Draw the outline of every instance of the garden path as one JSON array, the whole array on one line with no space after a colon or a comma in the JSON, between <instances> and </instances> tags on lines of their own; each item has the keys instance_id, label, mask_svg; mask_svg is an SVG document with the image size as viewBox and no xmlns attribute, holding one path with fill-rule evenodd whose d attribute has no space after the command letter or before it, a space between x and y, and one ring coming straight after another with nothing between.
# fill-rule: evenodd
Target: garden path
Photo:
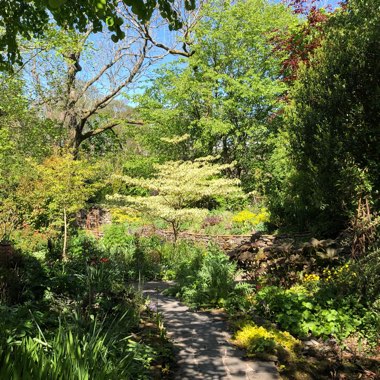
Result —
<instances>
[{"instance_id":1,"label":"garden path","mask_svg":"<svg viewBox=\"0 0 380 380\"><path fill-rule=\"evenodd\" d=\"M174 378L180 380L219 380L223 379L230 380L276 380L280 378L273 362L252 361L242 360L243 352L229 343L231 336L228 332L228 327L223 314L190 311L188 307L184 305L177 300L163 295L162 291L169 286L166 282L152 282L145 283L143 293L150 298L152 305L164 316L164 323L169 337L177 349L177 358L178 368Z\"/></svg>"}]
</instances>

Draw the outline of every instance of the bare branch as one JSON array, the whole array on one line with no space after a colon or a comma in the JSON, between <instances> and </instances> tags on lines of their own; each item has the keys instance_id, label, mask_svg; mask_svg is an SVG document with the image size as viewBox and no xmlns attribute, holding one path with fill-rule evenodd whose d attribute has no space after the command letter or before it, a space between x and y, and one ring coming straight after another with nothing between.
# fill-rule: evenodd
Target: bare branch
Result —
<instances>
[{"instance_id":1,"label":"bare branch","mask_svg":"<svg viewBox=\"0 0 380 380\"><path fill-rule=\"evenodd\" d=\"M100 134L106 131L107 130L111 130L117 126L121 124L138 125L143 125L145 124L141 121L131 120L115 120L111 122L102 127L87 132L81 135L82 140L84 140Z\"/></svg>"},{"instance_id":2,"label":"bare branch","mask_svg":"<svg viewBox=\"0 0 380 380\"><path fill-rule=\"evenodd\" d=\"M169 54L176 55L180 55L186 57L190 57L196 52L194 51L187 52L186 48L186 44L184 44L184 49L182 50L175 49L168 46L155 40L154 40L149 31L148 27L145 25L143 28L145 38L149 40L153 45L157 47L167 51Z\"/></svg>"},{"instance_id":3,"label":"bare branch","mask_svg":"<svg viewBox=\"0 0 380 380\"><path fill-rule=\"evenodd\" d=\"M138 60L130 72L130 75L122 83L101 99L96 102L91 109L85 112L82 117L82 121L87 119L94 114L100 109L119 94L122 89L133 81L135 77L138 73L144 62L146 56L147 50L148 41L145 40L140 56Z\"/></svg>"},{"instance_id":4,"label":"bare branch","mask_svg":"<svg viewBox=\"0 0 380 380\"><path fill-rule=\"evenodd\" d=\"M102 68L93 78L86 82L82 90L78 96L78 99L84 95L84 94L88 89L90 87L100 79L106 72L109 69L113 66L125 56L127 54L120 54L117 56L107 64L102 67Z\"/></svg>"}]
</instances>

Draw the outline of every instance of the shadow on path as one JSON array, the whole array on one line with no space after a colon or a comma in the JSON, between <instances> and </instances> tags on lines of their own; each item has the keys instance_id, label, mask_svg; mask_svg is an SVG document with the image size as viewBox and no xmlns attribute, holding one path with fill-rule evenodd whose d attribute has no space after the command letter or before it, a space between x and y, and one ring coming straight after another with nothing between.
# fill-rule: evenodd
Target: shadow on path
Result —
<instances>
[{"instance_id":1,"label":"shadow on path","mask_svg":"<svg viewBox=\"0 0 380 380\"><path fill-rule=\"evenodd\" d=\"M232 337L228 332L228 327L222 315L203 312L191 312L188 307L182 304L176 299L160 294L169 284L158 282L149 282L144 285L144 296L149 296L152 304L164 316L165 324L168 335L172 340L178 351L177 357L178 369L174 379L188 380L196 379L215 380L224 379L235 380L239 379L254 380L274 380L279 378L275 364L270 362L242 360L243 352L232 345L227 341Z\"/></svg>"}]
</instances>

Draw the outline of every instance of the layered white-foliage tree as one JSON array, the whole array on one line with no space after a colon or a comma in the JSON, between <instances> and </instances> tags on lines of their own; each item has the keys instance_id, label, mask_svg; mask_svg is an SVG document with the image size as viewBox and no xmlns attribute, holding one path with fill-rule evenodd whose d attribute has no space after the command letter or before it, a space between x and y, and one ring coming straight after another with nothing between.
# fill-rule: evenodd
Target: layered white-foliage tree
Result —
<instances>
[{"instance_id":1,"label":"layered white-foliage tree","mask_svg":"<svg viewBox=\"0 0 380 380\"><path fill-rule=\"evenodd\" d=\"M154 177L149 179L124 176L118 177L130 186L137 186L149 190L150 195L145 197L141 196L126 196L118 194L113 195L110 199L123 203L140 211L153 218L160 218L172 226L175 242L184 222L198 220L207 214L208 210L199 206L201 201L218 197L231 198L240 198L244 196L239 186L241 182L236 179L224 178L222 173L234 166L230 164L221 165L213 162L215 157L205 157L192 161L172 161L156 165L156 173Z\"/></svg>"}]
</instances>

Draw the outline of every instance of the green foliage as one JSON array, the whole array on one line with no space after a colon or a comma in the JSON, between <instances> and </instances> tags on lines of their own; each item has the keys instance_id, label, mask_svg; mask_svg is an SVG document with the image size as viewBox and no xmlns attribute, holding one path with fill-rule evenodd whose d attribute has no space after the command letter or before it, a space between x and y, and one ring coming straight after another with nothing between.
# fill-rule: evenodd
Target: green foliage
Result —
<instances>
[{"instance_id":1,"label":"green foliage","mask_svg":"<svg viewBox=\"0 0 380 380\"><path fill-rule=\"evenodd\" d=\"M7 347L1 346L0 351L0 360L1 364L0 377L5 378L41 379L59 379L63 377L71 379L115 379L126 378L147 379L146 371L153 356L152 350L148 347L133 341L130 337L123 335L119 325L125 322L121 317L109 327L99 324L94 320L85 332L80 329L62 324L61 323L52 340L47 341L41 330L38 337L25 337L20 340L9 341Z\"/></svg>"},{"instance_id":2,"label":"green foliage","mask_svg":"<svg viewBox=\"0 0 380 380\"><path fill-rule=\"evenodd\" d=\"M196 248L190 249L184 245L178 250L182 254L177 253L174 260L176 263L166 270L176 282L176 286L169 291L182 299L191 306L198 307L221 307L226 306L229 298L234 291L235 287L234 279L236 270L235 266L224 253L214 248L210 248L206 251ZM245 289L239 288L236 293L243 294ZM232 308L233 302L228 305Z\"/></svg>"},{"instance_id":3,"label":"green foliage","mask_svg":"<svg viewBox=\"0 0 380 380\"><path fill-rule=\"evenodd\" d=\"M132 257L135 249L134 240L132 236L128 234L128 227L124 224L112 224L105 227L102 242L107 251L109 251L111 255L119 254L123 254L127 257Z\"/></svg>"},{"instance_id":4,"label":"green foliage","mask_svg":"<svg viewBox=\"0 0 380 380\"><path fill-rule=\"evenodd\" d=\"M36 167L40 181L39 185L36 189L36 197L41 197L45 201L49 219L54 223L61 225L64 211L65 210L69 218L84 207L85 203L95 191L95 186L93 182L96 176L96 172L97 168L93 166L87 161L74 160L73 154L65 154L61 156L56 155L46 159L41 165L37 165Z\"/></svg>"},{"instance_id":5,"label":"green foliage","mask_svg":"<svg viewBox=\"0 0 380 380\"><path fill-rule=\"evenodd\" d=\"M360 316L360 327L357 332L360 338L366 342L371 348L376 348L380 339L380 313L379 282L378 283L380 265L379 264L379 251L376 249L356 261L344 266L334 272L328 272L328 283L319 291L324 297L327 291L335 298L351 299L353 306L357 311Z\"/></svg>"},{"instance_id":6,"label":"green foliage","mask_svg":"<svg viewBox=\"0 0 380 380\"><path fill-rule=\"evenodd\" d=\"M137 155L135 156L128 157L127 161L123 165L123 173L128 176L133 177L138 177L147 178L151 176L155 171L154 165L158 163L157 158L153 156L148 156L146 157L144 156Z\"/></svg>"},{"instance_id":7,"label":"green foliage","mask_svg":"<svg viewBox=\"0 0 380 380\"><path fill-rule=\"evenodd\" d=\"M214 306L223 306L234 287L234 277L236 270L235 266L229 262L229 258L222 252L218 252L208 251L204 257L202 264L191 285L181 289L182 297L185 302L199 306L207 305Z\"/></svg>"},{"instance_id":8,"label":"green foliage","mask_svg":"<svg viewBox=\"0 0 380 380\"><path fill-rule=\"evenodd\" d=\"M46 224L42 227L48 227L52 234L57 233L63 229L63 248L62 255L66 260L67 240L69 227L77 212L84 208L86 203L100 185L96 180L98 174L95 166L84 160L75 160L72 154L68 153L60 156L57 155L46 158L42 164L33 164L37 178L34 184L34 189L31 202L39 203L38 207L34 206L33 211L33 217L40 220L44 220Z\"/></svg>"},{"instance_id":9,"label":"green foliage","mask_svg":"<svg viewBox=\"0 0 380 380\"><path fill-rule=\"evenodd\" d=\"M373 309L369 308L365 313L361 321L361 327L358 333L359 339L363 341L367 344L367 351L372 352L370 351L376 352L376 350L380 341L380 320L379 301Z\"/></svg>"},{"instance_id":10,"label":"green foliage","mask_svg":"<svg viewBox=\"0 0 380 380\"><path fill-rule=\"evenodd\" d=\"M69 245L68 247L70 256L73 259L81 260L85 259L87 260L94 256L101 254L101 250L98 245L96 239L91 235L85 231L78 230L75 235L70 238Z\"/></svg>"},{"instance_id":11,"label":"green foliage","mask_svg":"<svg viewBox=\"0 0 380 380\"><path fill-rule=\"evenodd\" d=\"M190 283L194 277L196 272L200 269L203 257L205 253L205 249L194 244L181 240L174 246L173 244L166 242L160 242L150 247L156 250L161 258L162 266L161 265L162 276L164 280L178 280L182 285L186 285Z\"/></svg>"},{"instance_id":12,"label":"green foliage","mask_svg":"<svg viewBox=\"0 0 380 380\"><path fill-rule=\"evenodd\" d=\"M133 260L130 272L132 277L137 280L141 281L156 279L160 276L161 258L160 250L159 248L162 243L159 238L155 237L156 236L146 238L135 235L134 240L135 252L134 250Z\"/></svg>"},{"instance_id":13,"label":"green foliage","mask_svg":"<svg viewBox=\"0 0 380 380\"><path fill-rule=\"evenodd\" d=\"M352 265L350 271L345 279L344 284L347 288L359 294L361 298L360 301L364 303L368 307L373 307L373 309L380 313L380 285L378 280L380 275L380 249L375 249Z\"/></svg>"},{"instance_id":14,"label":"green foliage","mask_svg":"<svg viewBox=\"0 0 380 380\"><path fill-rule=\"evenodd\" d=\"M46 273L45 269L37 258L30 254L21 252L12 248L10 245L0 245L1 258L0 263L0 303L6 305L13 305L27 301L32 301L36 302L42 299L44 293L46 277Z\"/></svg>"},{"instance_id":15,"label":"green foliage","mask_svg":"<svg viewBox=\"0 0 380 380\"><path fill-rule=\"evenodd\" d=\"M276 323L282 328L299 337L313 336L325 338L333 336L344 346L347 337L356 339L367 351L373 350L378 344L380 337L379 323L380 319L380 312L376 278L378 267L376 263L379 253L375 252L355 263L348 263L336 269L325 269L318 274L304 275L302 285L295 285L287 289L274 286L263 287L254 297L254 308L256 313Z\"/></svg>"},{"instance_id":16,"label":"green foliage","mask_svg":"<svg viewBox=\"0 0 380 380\"><path fill-rule=\"evenodd\" d=\"M0 45L1 54L0 59L0 69L9 68L15 62L22 63L20 55L20 37L29 40L34 36L42 36L46 31L46 27L49 22L49 14L53 17L59 26L64 28L77 29L84 32L90 23L96 33L102 30L105 24L111 33L111 38L114 43L125 38L125 35L121 28L124 21L118 14L118 1L99 0L95 2L80 0L69 1L61 0L38 1L32 2L24 0L18 2L10 1L5 1L2 5L0 13L0 28L1 32ZM182 25L178 12L170 1L154 1L143 2L134 0L125 3L141 22L148 22L157 6L162 17L170 22L170 28L179 29ZM185 0L185 9L190 10L195 8L195 0Z\"/></svg>"},{"instance_id":17,"label":"green foliage","mask_svg":"<svg viewBox=\"0 0 380 380\"><path fill-rule=\"evenodd\" d=\"M224 307L227 312L230 316L239 315L245 315L252 311L253 303L253 296L252 298L253 287L250 283L242 282L238 282L234 284L233 291L229 295L225 302Z\"/></svg>"},{"instance_id":18,"label":"green foliage","mask_svg":"<svg viewBox=\"0 0 380 380\"><path fill-rule=\"evenodd\" d=\"M236 160L236 166L231 171L231 175L241 179L244 187L250 189L260 189L268 174L266 162L271 149L268 139L276 131L277 126L269 121L280 110L281 104L276 100L286 91L286 86L281 80L281 60L285 57L280 54L274 54L272 40L275 35L285 32L298 21L283 4L275 4L262 0L236 1L232 4L224 1L213 1L205 7L202 19L195 29L195 38L193 46L196 53L187 60L172 64L159 71L159 75L141 99L139 109L147 124L143 135L140 126L135 137L144 144L150 152L163 160L186 160L209 155L220 154L222 163L230 163Z\"/></svg>"},{"instance_id":19,"label":"green foliage","mask_svg":"<svg viewBox=\"0 0 380 380\"><path fill-rule=\"evenodd\" d=\"M45 256L48 252L47 246L48 242L48 234L35 230L31 225L24 223L22 227L17 229L11 235L12 239L12 243L14 247L24 253L27 253L35 257L40 256Z\"/></svg>"},{"instance_id":20,"label":"green foliage","mask_svg":"<svg viewBox=\"0 0 380 380\"><path fill-rule=\"evenodd\" d=\"M8 75L0 72L0 86L1 90L0 95L0 139L1 143L0 154L0 162L6 158L8 163L20 163L21 159L25 157L32 157L40 159L51 153L53 144L57 143L62 136L59 128L47 118L42 118L39 113L38 109L31 109L30 104L30 100L26 91L28 82L19 75ZM7 167L2 167L3 171Z\"/></svg>"},{"instance_id":21,"label":"green foliage","mask_svg":"<svg viewBox=\"0 0 380 380\"><path fill-rule=\"evenodd\" d=\"M304 286L299 285L286 290L275 287L266 287L259 291L256 296L256 309L260 314L277 323L284 329L297 336L305 337L309 334L318 337L323 337L334 336L340 340L344 339L355 332L360 330L363 326L365 311L362 306L354 297L340 298L330 291L328 284L325 288L309 290Z\"/></svg>"},{"instance_id":22,"label":"green foliage","mask_svg":"<svg viewBox=\"0 0 380 380\"><path fill-rule=\"evenodd\" d=\"M144 306L142 297L128 283L160 278L177 282L171 292L193 307L223 307L232 317L256 314L299 337L334 337L344 345L349 337L370 348L378 347L380 336L380 256L375 237L380 186L378 71L380 8L377 0L351 0L330 16L297 29L287 49L276 49L276 39L287 38L299 21L284 5L263 0L211 1L201 12L200 22L186 29L184 43L192 46L188 59L170 63L159 70L151 86L138 98L139 110L125 106L125 99L110 102L123 94L118 72L134 83L142 71L155 61L154 42L147 36L136 40L136 50L121 44L104 49L110 71L98 71L100 78L80 64L98 59L97 38L80 35L91 24L97 33L105 21L114 42L124 38L116 1L5 1L0 10L0 70L19 60L19 45L34 64L13 75L0 74L0 242L11 240L16 250L0 243L0 378L44 379L67 378L89 379L150 378L149 367L157 355L149 344L149 335L140 335ZM236 267L224 252L183 242L172 244L155 237L139 237L138 230L148 219L163 228L172 227L176 241L181 228L216 233L247 233L272 222L277 226L335 234L351 220L359 199L368 199L368 219L356 222L356 237L365 248L375 241L368 254L337 268L346 259L331 242L322 247L317 240L293 250L285 245L275 251L257 249L255 259L250 260L257 293L246 283L235 283ZM299 342L287 333L247 322L236 335L236 342L253 356L264 352L293 359ZM129 208L116 207L112 214L115 224L104 228L104 238L97 240L75 229L75 214L96 198L100 202L119 186L121 195L113 196L116 206L128 204ZM155 0L127 3L137 18L130 22L145 22L153 15ZM180 21L170 1L159 0L159 13L180 28ZM289 87L283 72L291 56L296 57L297 77ZM57 154L57 148L73 143L77 149L86 139L81 152ZM104 191L99 178L112 172L121 173ZM239 184L256 196L252 206L242 194ZM130 115L142 117L131 130L124 128ZM164 337L161 317L155 314L160 340ZM194 7L194 1L184 1L186 10ZM49 25L48 9L57 24ZM22 40L34 38L31 45ZM44 33L46 40L35 40ZM293 46L299 35L299 46Z\"/></svg>"},{"instance_id":23,"label":"green foliage","mask_svg":"<svg viewBox=\"0 0 380 380\"><path fill-rule=\"evenodd\" d=\"M29 108L28 100L24 93L25 89L23 80L15 76L0 75L0 203L0 240L9 240L13 231L19 227L25 220L25 215L31 210L26 201L31 191L31 186L33 169L31 163L26 160L27 157L39 160L51 151L51 144L58 138L59 134L50 121L41 119L38 114Z\"/></svg>"},{"instance_id":24,"label":"green foliage","mask_svg":"<svg viewBox=\"0 0 380 380\"><path fill-rule=\"evenodd\" d=\"M113 263L114 260L119 268L123 268L124 272L125 280L137 280L142 281L155 279L161 276L162 256L162 250L163 242L156 237L139 237L136 233L134 236L130 235L127 225L113 224L106 228L101 244L110 255Z\"/></svg>"},{"instance_id":25,"label":"green foliage","mask_svg":"<svg viewBox=\"0 0 380 380\"><path fill-rule=\"evenodd\" d=\"M147 341L151 339L135 339L140 332L138 327L144 306L142 297L126 283L130 278L129 269L123 257L119 253L110 254L94 239L82 233L74 237L70 241L67 261L48 261L12 251L2 252L2 260L0 264L0 288L1 292L0 317L0 377L9 378L52 379L65 377L83 379L97 378L102 379L117 379L122 378L150 379L150 366L157 354Z\"/></svg>"},{"instance_id":26,"label":"green foliage","mask_svg":"<svg viewBox=\"0 0 380 380\"><path fill-rule=\"evenodd\" d=\"M380 108L377 100L379 92L378 59L376 53L379 49L379 5L377 0L351 0L347 5L330 17L324 29L324 39L320 48L315 50L310 59L309 66L302 65L297 73L298 77L290 91L290 99L285 116L290 147L290 165L292 169L282 176L279 195L284 206L283 223L293 223L298 229L316 229L323 233L332 235L345 226L355 210L359 197L366 195L373 199L375 208L379 207L377 194L380 188L379 175L379 152L375 147L379 144L378 123ZM286 167L281 170L286 173Z\"/></svg>"}]
</instances>

